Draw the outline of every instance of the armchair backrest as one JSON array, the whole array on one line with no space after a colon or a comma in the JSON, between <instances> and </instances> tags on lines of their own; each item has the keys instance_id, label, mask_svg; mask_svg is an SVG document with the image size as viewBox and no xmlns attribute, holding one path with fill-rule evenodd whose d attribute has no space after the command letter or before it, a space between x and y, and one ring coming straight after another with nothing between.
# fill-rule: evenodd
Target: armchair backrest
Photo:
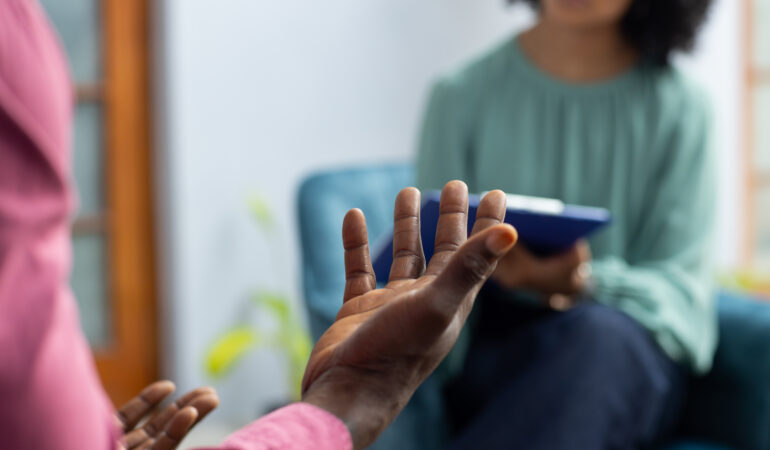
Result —
<instances>
[{"instance_id":1,"label":"armchair backrest","mask_svg":"<svg viewBox=\"0 0 770 450\"><path fill-rule=\"evenodd\" d=\"M342 246L341 227L345 213L352 208L360 208L366 216L370 244L374 245L392 226L394 201L400 189L414 184L414 173L411 165L402 165L375 166L329 171L309 176L300 186L298 202L298 214L302 253L303 291L312 333L317 340L333 321L341 305L345 282L344 275L344 251ZM424 382L398 417L369 449L374 450L429 450L443 448L446 431L443 414L441 383L434 374Z\"/></svg>"},{"instance_id":2,"label":"armchair backrest","mask_svg":"<svg viewBox=\"0 0 770 450\"><path fill-rule=\"evenodd\" d=\"M309 316L312 333L316 339L333 321L340 307L345 283L341 228L344 215L350 208L360 208L366 216L370 243L373 244L392 227L393 208L396 195L403 188L413 184L413 170L410 164L372 166L349 169L328 171L311 175L301 183L298 198L298 212L302 257L303 292Z\"/></svg>"}]
</instances>

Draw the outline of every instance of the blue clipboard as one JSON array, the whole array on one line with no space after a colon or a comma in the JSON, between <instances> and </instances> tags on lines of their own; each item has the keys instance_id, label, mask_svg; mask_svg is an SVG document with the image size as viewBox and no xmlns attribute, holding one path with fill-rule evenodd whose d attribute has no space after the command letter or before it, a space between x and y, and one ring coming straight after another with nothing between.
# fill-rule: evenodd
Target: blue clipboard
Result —
<instances>
[{"instance_id":1,"label":"blue clipboard","mask_svg":"<svg viewBox=\"0 0 770 450\"><path fill-rule=\"evenodd\" d=\"M568 249L580 239L588 236L611 222L611 214L607 209L572 205L565 205L558 200L530 197L509 195L505 221L517 229L520 243L539 256L546 256L558 253ZM440 191L432 191L423 195L423 204L421 208L421 236L426 261L429 261L433 253L436 230L439 214ZM375 247L373 267L378 282L384 283L388 279L393 255L392 230ZM468 230L469 234L475 222L476 212L481 195L469 195Z\"/></svg>"}]
</instances>

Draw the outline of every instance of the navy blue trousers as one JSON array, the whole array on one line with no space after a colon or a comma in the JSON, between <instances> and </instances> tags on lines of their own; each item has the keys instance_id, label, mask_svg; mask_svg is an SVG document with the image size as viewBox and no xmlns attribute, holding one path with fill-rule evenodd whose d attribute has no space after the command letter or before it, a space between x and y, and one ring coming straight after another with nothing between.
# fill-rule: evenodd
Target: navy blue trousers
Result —
<instances>
[{"instance_id":1,"label":"navy blue trousers","mask_svg":"<svg viewBox=\"0 0 770 450\"><path fill-rule=\"evenodd\" d=\"M637 322L618 310L593 303L585 303L567 312L557 312L534 305L525 306L498 299L486 293L477 301L478 315L463 372L448 387L445 394L453 437L449 449L578 449L582 450L650 448L665 439L672 432L683 406L687 382L687 372L667 357L647 332Z\"/></svg>"}]
</instances>

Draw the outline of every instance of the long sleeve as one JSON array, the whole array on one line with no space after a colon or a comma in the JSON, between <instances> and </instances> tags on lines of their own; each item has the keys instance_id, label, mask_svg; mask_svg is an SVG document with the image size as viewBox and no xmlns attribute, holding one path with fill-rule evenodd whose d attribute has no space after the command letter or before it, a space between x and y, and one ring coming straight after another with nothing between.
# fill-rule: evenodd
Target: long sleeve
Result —
<instances>
[{"instance_id":1,"label":"long sleeve","mask_svg":"<svg viewBox=\"0 0 770 450\"><path fill-rule=\"evenodd\" d=\"M75 302L68 288L70 252L69 216L72 203L70 183L70 133L73 97L65 61L57 41L36 2L24 0L0 1L0 399L0 432L3 448L22 449L114 449L117 433L112 421L111 406L101 387L88 346L80 330Z\"/></svg>"},{"instance_id":2,"label":"long sleeve","mask_svg":"<svg viewBox=\"0 0 770 450\"><path fill-rule=\"evenodd\" d=\"M72 116L72 90L62 52L38 4L34 1L8 0L0 3L0 362L0 432L3 448L105 450L117 448L118 432L113 421L113 409L103 390L87 343L80 329L76 305L68 286L71 255L69 221L73 200L71 181L70 140ZM352 449L351 437L344 423L331 414L308 404L294 404L268 415L232 435L218 448L236 450L300 449Z\"/></svg>"},{"instance_id":3,"label":"long sleeve","mask_svg":"<svg viewBox=\"0 0 770 450\"><path fill-rule=\"evenodd\" d=\"M278 410L258 420L229 436L221 446L215 449L228 450L303 450L307 449L324 450L345 450L352 449L352 442L350 434L343 422L331 414L312 405L304 403L296 403Z\"/></svg>"},{"instance_id":4,"label":"long sleeve","mask_svg":"<svg viewBox=\"0 0 770 450\"><path fill-rule=\"evenodd\" d=\"M684 110L688 113L680 118L667 140L663 154L652 175L653 190L649 190L642 207L639 222L635 224L627 244L627 257L622 259L616 256L601 258L592 264L596 300L615 306L633 316L649 330L661 346L673 359L686 364L701 372L708 370L717 338L711 280L711 240L714 223L715 191L714 155L708 142L710 126L705 106L697 104Z\"/></svg>"}]
</instances>

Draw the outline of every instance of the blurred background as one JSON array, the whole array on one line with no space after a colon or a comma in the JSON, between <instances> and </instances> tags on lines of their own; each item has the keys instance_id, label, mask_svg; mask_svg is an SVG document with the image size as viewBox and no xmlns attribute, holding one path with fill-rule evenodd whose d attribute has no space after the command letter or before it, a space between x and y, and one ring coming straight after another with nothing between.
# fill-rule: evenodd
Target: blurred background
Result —
<instances>
[{"instance_id":1,"label":"blurred background","mask_svg":"<svg viewBox=\"0 0 770 450\"><path fill-rule=\"evenodd\" d=\"M296 206L297 187L305 176L321 169L411 161L430 81L532 21L528 8L506 6L504 0L334 0L329 2L236 0L42 0L68 51L78 98L74 165L81 203L73 223L75 262L72 279L86 333L95 352L99 369L113 401L122 401L158 376L173 379L182 390L209 383L219 390L223 405L185 444L214 443L228 431L293 398L297 361L306 349L301 289ZM715 129L719 158L719 275L724 282L767 294L770 271L770 0L717 0L694 53L676 61L708 90L716 113ZM291 333L272 336L287 323L293 327Z\"/></svg>"}]
</instances>

